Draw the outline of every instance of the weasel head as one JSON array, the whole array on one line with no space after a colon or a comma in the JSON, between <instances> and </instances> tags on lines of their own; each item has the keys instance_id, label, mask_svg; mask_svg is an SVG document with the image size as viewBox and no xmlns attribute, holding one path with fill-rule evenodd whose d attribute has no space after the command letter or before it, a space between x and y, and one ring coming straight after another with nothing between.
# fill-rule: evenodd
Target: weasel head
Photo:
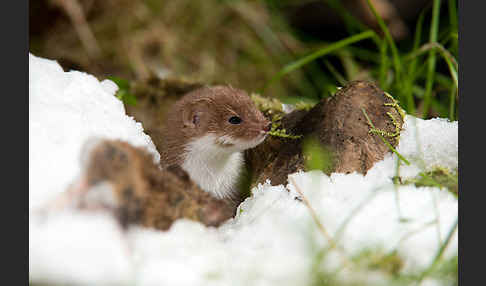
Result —
<instances>
[{"instance_id":1,"label":"weasel head","mask_svg":"<svg viewBox=\"0 0 486 286\"><path fill-rule=\"evenodd\" d=\"M181 137L187 144L201 138L209 135L214 139L212 143L219 149L230 152L237 152L254 147L263 142L270 130L271 122L263 116L245 91L226 86L215 86L213 87L206 87L190 92L177 102L172 112L168 117L168 128L179 128Z\"/></svg>"}]
</instances>

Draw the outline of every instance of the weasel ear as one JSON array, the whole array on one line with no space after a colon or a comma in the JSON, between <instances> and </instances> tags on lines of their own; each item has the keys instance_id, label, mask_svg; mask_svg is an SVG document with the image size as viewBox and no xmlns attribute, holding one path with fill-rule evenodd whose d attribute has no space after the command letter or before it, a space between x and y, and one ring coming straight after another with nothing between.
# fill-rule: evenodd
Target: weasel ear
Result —
<instances>
[{"instance_id":1,"label":"weasel ear","mask_svg":"<svg viewBox=\"0 0 486 286\"><path fill-rule=\"evenodd\" d=\"M202 112L195 110L183 110L183 115L182 113L184 126L191 127L189 128L194 128L198 126L200 122L200 117L201 119Z\"/></svg>"},{"instance_id":2,"label":"weasel ear","mask_svg":"<svg viewBox=\"0 0 486 286\"><path fill-rule=\"evenodd\" d=\"M188 127L193 128L196 126L194 122L193 124L193 118L195 114L194 113L192 109L189 110L185 109L182 112L182 117L184 125L184 127Z\"/></svg>"},{"instance_id":3,"label":"weasel ear","mask_svg":"<svg viewBox=\"0 0 486 286\"><path fill-rule=\"evenodd\" d=\"M186 126L192 128L196 128L200 123L202 117L206 112L206 111L209 107L210 102L209 100L204 98L205 99L201 99L197 100L190 105L189 108L183 110L182 114L184 126Z\"/></svg>"}]
</instances>

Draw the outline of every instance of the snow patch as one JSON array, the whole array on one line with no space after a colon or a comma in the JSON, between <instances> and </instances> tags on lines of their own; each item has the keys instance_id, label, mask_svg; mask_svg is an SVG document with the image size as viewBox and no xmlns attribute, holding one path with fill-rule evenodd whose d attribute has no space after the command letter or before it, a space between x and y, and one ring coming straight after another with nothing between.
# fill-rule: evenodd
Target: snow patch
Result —
<instances>
[{"instance_id":1,"label":"snow patch","mask_svg":"<svg viewBox=\"0 0 486 286\"><path fill-rule=\"evenodd\" d=\"M93 76L86 73L76 71L64 72L57 62L37 57L29 53L29 209L38 207L64 190L75 178L80 172L80 156L81 146L89 139L93 137L99 137L125 140L136 146L145 146L154 156L154 160L158 161L160 157L150 137L143 132L143 128L141 124L125 114L123 103L114 96L117 88L113 82L105 80L101 83Z\"/></svg>"}]
</instances>

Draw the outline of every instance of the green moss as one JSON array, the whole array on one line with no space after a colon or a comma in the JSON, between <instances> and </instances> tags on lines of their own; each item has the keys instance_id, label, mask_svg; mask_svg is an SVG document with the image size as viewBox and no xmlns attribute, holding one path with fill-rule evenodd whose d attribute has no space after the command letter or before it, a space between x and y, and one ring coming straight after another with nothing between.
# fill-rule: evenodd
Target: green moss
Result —
<instances>
[{"instance_id":1,"label":"green moss","mask_svg":"<svg viewBox=\"0 0 486 286\"><path fill-rule=\"evenodd\" d=\"M272 136L284 138L294 139L298 139L302 137L302 135L294 135L287 133L286 129L273 129L273 125L272 124L272 129L268 134Z\"/></svg>"},{"instance_id":2,"label":"green moss","mask_svg":"<svg viewBox=\"0 0 486 286\"><path fill-rule=\"evenodd\" d=\"M398 101L393 98L394 97L389 94L390 93L384 92L384 95L393 101L391 103L387 103L383 104L386 106L390 106L395 108L400 115L402 119L403 120L405 116L405 113L403 109L399 106Z\"/></svg>"},{"instance_id":3,"label":"green moss","mask_svg":"<svg viewBox=\"0 0 486 286\"><path fill-rule=\"evenodd\" d=\"M303 110L308 111L313 108L316 104L317 103L311 102L300 101L295 104L295 108L298 110Z\"/></svg>"},{"instance_id":4,"label":"green moss","mask_svg":"<svg viewBox=\"0 0 486 286\"><path fill-rule=\"evenodd\" d=\"M302 135L296 135L288 133L286 129L281 127L281 120L285 114L283 111L282 102L276 98L272 98L264 97L253 92L250 96L252 100L260 111L261 111L271 119L272 125L269 135L277 137L293 139L298 139L302 137ZM302 101L295 104L296 110L308 110L314 106L314 104Z\"/></svg>"},{"instance_id":5,"label":"green moss","mask_svg":"<svg viewBox=\"0 0 486 286\"><path fill-rule=\"evenodd\" d=\"M445 168L441 167L437 167L433 169L434 170L419 173L418 177L401 182L405 185L409 184L413 184L419 187L425 186L426 187L438 187L442 189L446 189L458 197L458 170L450 171Z\"/></svg>"},{"instance_id":6,"label":"green moss","mask_svg":"<svg viewBox=\"0 0 486 286\"><path fill-rule=\"evenodd\" d=\"M272 98L264 97L258 94L254 93L253 92L250 96L252 100L255 104L259 110L265 113L282 113L283 111L282 106L282 102L276 98Z\"/></svg>"},{"instance_id":7,"label":"green moss","mask_svg":"<svg viewBox=\"0 0 486 286\"><path fill-rule=\"evenodd\" d=\"M389 112L385 113L389 116L395 128L395 132L388 132L384 130L373 128L375 127L370 127L370 133L381 134L379 135L393 139L398 143L400 136L401 129L401 125L399 121L395 118L391 112ZM384 102L384 106L386 106L393 107L398 113L401 116L402 122L404 121L405 113L398 103L391 95L384 91L384 95L388 98L393 102L385 103Z\"/></svg>"},{"instance_id":8,"label":"green moss","mask_svg":"<svg viewBox=\"0 0 486 286\"><path fill-rule=\"evenodd\" d=\"M270 131L268 134L272 136L284 138L294 139L298 139L302 137L302 135L297 135L289 134L285 128L281 128L281 124L282 114L275 114L272 118L272 126Z\"/></svg>"}]
</instances>

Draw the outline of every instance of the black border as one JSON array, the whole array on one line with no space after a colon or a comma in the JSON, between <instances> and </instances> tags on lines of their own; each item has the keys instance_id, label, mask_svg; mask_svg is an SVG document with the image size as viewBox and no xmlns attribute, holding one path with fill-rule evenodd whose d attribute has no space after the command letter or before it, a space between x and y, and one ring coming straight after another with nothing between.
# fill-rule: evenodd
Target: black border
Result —
<instances>
[{"instance_id":1,"label":"black border","mask_svg":"<svg viewBox=\"0 0 486 286\"><path fill-rule=\"evenodd\" d=\"M458 0L459 24L459 118L459 220L459 285L479 285L484 283L483 269L484 261L484 243L486 239L484 232L484 205L486 200L479 198L485 194L484 184L480 180L485 177L482 157L484 145L482 134L484 130L482 126L485 121L481 116L485 114L483 104L486 93L483 86L486 82L484 70L486 66L485 54L486 48L484 37L486 26L484 11L486 6L484 1L478 1Z\"/></svg>"},{"instance_id":2,"label":"black border","mask_svg":"<svg viewBox=\"0 0 486 286\"><path fill-rule=\"evenodd\" d=\"M2 127L2 157L3 169L1 177L8 184L2 184L2 190L0 213L0 220L2 224L2 259L4 263L2 274L2 281L14 282L5 284L20 284L27 285L28 281L28 171L28 50L28 1L10 1L3 3L0 18L1 36L2 37L0 75L2 86L1 95L3 110L1 117Z\"/></svg>"}]
</instances>

